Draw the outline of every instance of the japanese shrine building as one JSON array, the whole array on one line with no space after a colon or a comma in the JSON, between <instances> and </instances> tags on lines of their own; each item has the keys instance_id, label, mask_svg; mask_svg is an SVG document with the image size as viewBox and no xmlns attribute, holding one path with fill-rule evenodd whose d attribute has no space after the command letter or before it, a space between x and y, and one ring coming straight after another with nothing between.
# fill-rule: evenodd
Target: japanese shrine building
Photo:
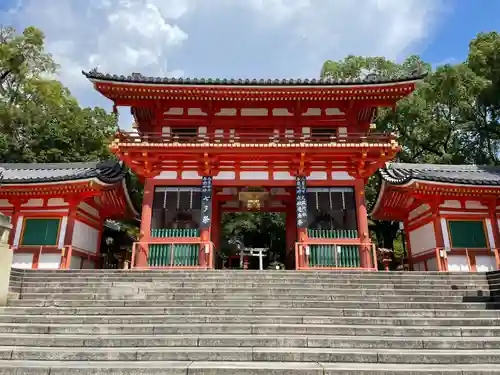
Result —
<instances>
[{"instance_id":1,"label":"japanese shrine building","mask_svg":"<svg viewBox=\"0 0 500 375\"><path fill-rule=\"evenodd\" d=\"M112 151L145 182L140 238L134 249L132 265L139 268L212 268L216 267L221 238L221 213L248 210L282 212L286 214L287 268L304 269L374 269L373 248L369 237L364 188L367 179L400 151L394 135L374 132L372 123L379 107L395 108L397 101L410 94L423 75L415 74L391 80L368 76L366 80L346 81L320 80L285 80L281 81L178 79L147 77L137 73L126 77L92 72L84 73L98 92L113 102L114 108L130 107L135 120L135 130L118 132L111 146Z\"/></svg>"},{"instance_id":2,"label":"japanese shrine building","mask_svg":"<svg viewBox=\"0 0 500 375\"><path fill-rule=\"evenodd\" d=\"M36 164L0 164L0 212L10 217L13 228L10 235L9 242L13 250L13 268L96 268L100 259L100 243L105 219L131 217L137 214L130 200L125 180L126 172L120 163L111 162Z\"/></svg>"},{"instance_id":3,"label":"japanese shrine building","mask_svg":"<svg viewBox=\"0 0 500 375\"><path fill-rule=\"evenodd\" d=\"M391 163L381 170L382 184L377 200L372 211L373 219L403 221L408 244L408 256L411 269L435 271L488 271L500 269L500 260L498 248L500 247L499 217L500 211L500 167L466 165L435 165Z\"/></svg>"}]
</instances>

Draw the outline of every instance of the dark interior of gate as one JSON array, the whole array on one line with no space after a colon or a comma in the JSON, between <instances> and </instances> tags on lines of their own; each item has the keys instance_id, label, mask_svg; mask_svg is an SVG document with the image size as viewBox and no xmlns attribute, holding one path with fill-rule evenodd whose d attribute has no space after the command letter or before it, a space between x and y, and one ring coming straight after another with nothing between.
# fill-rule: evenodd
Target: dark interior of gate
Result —
<instances>
[{"instance_id":1,"label":"dark interior of gate","mask_svg":"<svg viewBox=\"0 0 500 375\"><path fill-rule=\"evenodd\" d=\"M215 248L214 264L216 268L271 269L281 268L295 269L295 247L297 240L296 209L296 186L265 187L243 186L214 187L212 207L212 224L210 236ZM353 187L308 187L306 192L307 208L307 235L312 239L358 238L355 197ZM153 238L191 238L200 236L200 224L204 217L200 186L185 186L183 187L156 187L153 200L151 228ZM174 245L158 244L150 247L150 266L160 266L166 262L187 267L197 265L199 261L199 244L182 243ZM359 253L356 246L343 246L339 249L333 245L310 245L310 262L314 265L335 266L356 266L359 262Z\"/></svg>"}]
</instances>

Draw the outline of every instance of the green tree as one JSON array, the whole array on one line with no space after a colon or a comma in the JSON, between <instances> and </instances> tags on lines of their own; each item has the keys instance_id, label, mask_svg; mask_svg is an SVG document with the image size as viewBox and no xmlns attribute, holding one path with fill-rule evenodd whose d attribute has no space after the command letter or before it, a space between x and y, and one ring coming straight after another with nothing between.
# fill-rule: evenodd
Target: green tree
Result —
<instances>
[{"instance_id":1,"label":"green tree","mask_svg":"<svg viewBox=\"0 0 500 375\"><path fill-rule=\"evenodd\" d=\"M396 133L402 150L397 157L398 161L407 162L453 164L467 163L488 164L495 163L498 147L491 135L491 129L484 125L484 107L479 100L489 86L489 78L477 74L472 67L464 63L439 67L435 71L431 71L431 66L422 61L418 56L411 56L399 65L380 57L360 57L350 56L340 61L326 61L321 72L323 78L330 77L337 79L354 79L362 78L368 74L375 74L380 77L393 78L402 75L407 75L417 69L426 70L429 74L413 94L399 102L396 111L386 109L380 111L376 119L377 130ZM372 220L371 227L379 246L392 249L399 230L399 223ZM380 186L380 176L377 174L370 178L365 190L369 205L373 204ZM480 48L485 56L485 50L492 55L494 48L486 48ZM475 70L483 72L485 68L476 62Z\"/></svg>"},{"instance_id":2,"label":"green tree","mask_svg":"<svg viewBox=\"0 0 500 375\"><path fill-rule=\"evenodd\" d=\"M52 78L57 68L51 56L44 51L44 37L41 31L30 26L20 35L12 28L0 28L0 160L4 162L62 162L99 160L112 157L108 148L109 141L117 128L116 116L106 113L102 108L81 108L77 101L61 83Z\"/></svg>"}]
</instances>

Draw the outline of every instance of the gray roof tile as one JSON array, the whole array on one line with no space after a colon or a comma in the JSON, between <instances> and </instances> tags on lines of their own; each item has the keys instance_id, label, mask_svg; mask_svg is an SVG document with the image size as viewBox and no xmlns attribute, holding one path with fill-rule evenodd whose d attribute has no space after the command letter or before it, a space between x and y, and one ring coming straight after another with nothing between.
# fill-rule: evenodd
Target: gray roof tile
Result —
<instances>
[{"instance_id":1,"label":"gray roof tile","mask_svg":"<svg viewBox=\"0 0 500 375\"><path fill-rule=\"evenodd\" d=\"M496 166L458 165L419 164L401 163L389 163L386 168L380 170L382 178L387 182L394 185L402 185L414 180L460 184L466 184L490 186L500 186L500 167Z\"/></svg>"},{"instance_id":2,"label":"gray roof tile","mask_svg":"<svg viewBox=\"0 0 500 375\"><path fill-rule=\"evenodd\" d=\"M135 72L128 76L102 73L94 69L88 72L82 71L82 74L89 79L97 79L107 81L130 83L138 83L168 85L217 85L252 86L250 85L267 86L319 86L344 85L378 84L403 82L413 80L419 80L424 78L428 74L417 70L405 75L399 75L391 77L379 77L374 75L370 75L364 78L337 80L328 78L326 79L273 79L233 79L219 78L215 79L209 78L184 78L152 77L144 76Z\"/></svg>"},{"instance_id":3,"label":"gray roof tile","mask_svg":"<svg viewBox=\"0 0 500 375\"><path fill-rule=\"evenodd\" d=\"M115 183L120 181L125 177L126 172L120 163L113 161L107 161L103 162L67 163L8 163L0 164L0 184L38 183L45 182L56 182L80 180L85 179L96 178L105 183Z\"/></svg>"}]
</instances>

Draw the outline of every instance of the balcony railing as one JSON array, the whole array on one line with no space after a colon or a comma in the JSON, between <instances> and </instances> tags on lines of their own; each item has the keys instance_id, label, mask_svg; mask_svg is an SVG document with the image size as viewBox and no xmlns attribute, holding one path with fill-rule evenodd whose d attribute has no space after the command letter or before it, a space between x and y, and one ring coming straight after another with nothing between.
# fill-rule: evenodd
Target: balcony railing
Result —
<instances>
[{"instance_id":1,"label":"balcony railing","mask_svg":"<svg viewBox=\"0 0 500 375\"><path fill-rule=\"evenodd\" d=\"M323 240L322 243L310 239L310 240L297 243L295 247L296 265L297 269L352 270L377 270L377 266L375 246L371 245L370 257L373 267L361 267L361 251L367 247L359 242L355 244L348 240L342 239L335 239Z\"/></svg>"},{"instance_id":2,"label":"balcony railing","mask_svg":"<svg viewBox=\"0 0 500 375\"><path fill-rule=\"evenodd\" d=\"M177 239L173 240L160 238L156 238L154 241L144 242L135 242L132 247L131 268L136 268L136 258L139 253L147 253L147 268L184 269L208 269L213 268L213 255L214 247L212 242L198 239Z\"/></svg>"},{"instance_id":3,"label":"balcony railing","mask_svg":"<svg viewBox=\"0 0 500 375\"><path fill-rule=\"evenodd\" d=\"M273 134L262 132L240 132L233 134L211 132L196 135L155 133L120 132L116 136L116 140L121 143L180 144L188 144L192 145L207 144L234 144L283 145L297 143L302 144L306 143L317 144L332 144L336 143L359 144L365 143L372 144L385 144L395 142L396 138L395 134L385 133L359 133L337 134L326 133L324 134L315 133L311 135L303 134L289 134L283 133L277 134Z\"/></svg>"}]
</instances>

